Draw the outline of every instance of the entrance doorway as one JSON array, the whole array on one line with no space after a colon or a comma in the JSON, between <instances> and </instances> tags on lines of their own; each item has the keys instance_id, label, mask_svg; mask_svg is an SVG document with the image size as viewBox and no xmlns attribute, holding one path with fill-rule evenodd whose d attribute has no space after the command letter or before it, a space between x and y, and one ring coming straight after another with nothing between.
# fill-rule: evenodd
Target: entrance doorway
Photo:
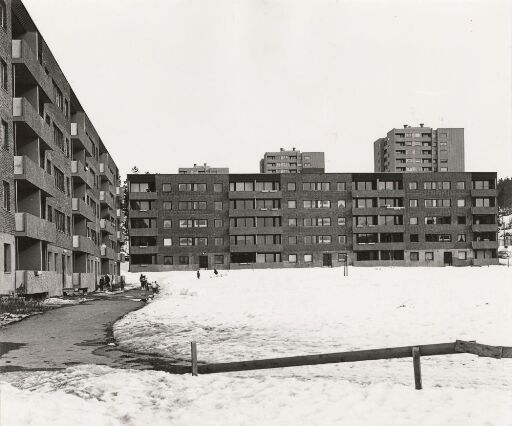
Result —
<instances>
[{"instance_id":1,"label":"entrance doorway","mask_svg":"<svg viewBox=\"0 0 512 426\"><path fill-rule=\"evenodd\" d=\"M444 252L444 264L447 265L452 265L452 252Z\"/></svg>"},{"instance_id":2,"label":"entrance doorway","mask_svg":"<svg viewBox=\"0 0 512 426\"><path fill-rule=\"evenodd\" d=\"M323 256L323 266L326 266L331 267L332 265L332 254L328 253L324 253Z\"/></svg>"},{"instance_id":3,"label":"entrance doorway","mask_svg":"<svg viewBox=\"0 0 512 426\"><path fill-rule=\"evenodd\" d=\"M199 256L199 268L202 269L208 269L208 256Z\"/></svg>"}]
</instances>

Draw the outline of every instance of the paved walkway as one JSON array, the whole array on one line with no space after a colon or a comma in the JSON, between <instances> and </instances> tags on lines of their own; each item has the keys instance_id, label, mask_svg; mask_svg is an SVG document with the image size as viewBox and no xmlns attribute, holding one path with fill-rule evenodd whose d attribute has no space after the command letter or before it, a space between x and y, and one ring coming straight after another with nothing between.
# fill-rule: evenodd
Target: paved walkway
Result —
<instances>
[{"instance_id":1,"label":"paved walkway","mask_svg":"<svg viewBox=\"0 0 512 426\"><path fill-rule=\"evenodd\" d=\"M123 293L113 294L90 294L95 300L78 305L64 306L4 327L0 329L0 372L28 370L59 369L78 364L100 364L115 367L152 368L144 356L122 352L109 345L113 341L112 327L115 322L127 313L146 305L140 298L147 298L149 293L138 290L130 290Z\"/></svg>"}]
</instances>

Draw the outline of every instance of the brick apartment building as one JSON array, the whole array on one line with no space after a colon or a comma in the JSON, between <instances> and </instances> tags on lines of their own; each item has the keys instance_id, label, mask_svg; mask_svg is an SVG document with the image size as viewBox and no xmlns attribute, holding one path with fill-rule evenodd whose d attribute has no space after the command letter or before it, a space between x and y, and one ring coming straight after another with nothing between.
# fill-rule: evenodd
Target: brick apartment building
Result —
<instances>
[{"instance_id":1,"label":"brick apartment building","mask_svg":"<svg viewBox=\"0 0 512 426\"><path fill-rule=\"evenodd\" d=\"M323 152L301 152L293 147L290 151L281 148L279 152L266 152L260 162L260 173L299 173L304 172L321 173L325 172L325 160Z\"/></svg>"},{"instance_id":2,"label":"brick apartment building","mask_svg":"<svg viewBox=\"0 0 512 426\"><path fill-rule=\"evenodd\" d=\"M203 165L194 164L193 167L187 168L179 168L178 171L179 174L229 174L229 168L221 168L208 166L205 162Z\"/></svg>"},{"instance_id":3,"label":"brick apartment building","mask_svg":"<svg viewBox=\"0 0 512 426\"><path fill-rule=\"evenodd\" d=\"M23 4L20 0L0 0L0 63L1 69L0 112L1 119L0 172L2 205L0 211L0 294L14 293L60 295L66 287L94 290L99 274L119 275L119 245L122 238L119 225L121 213L119 202L120 189L118 168L93 126L70 85Z\"/></svg>"},{"instance_id":4,"label":"brick apartment building","mask_svg":"<svg viewBox=\"0 0 512 426\"><path fill-rule=\"evenodd\" d=\"M433 129L420 124L419 128L406 125L401 129L396 128L389 131L386 137L380 138L374 142L374 172L464 172L464 128L443 128Z\"/></svg>"},{"instance_id":5,"label":"brick apartment building","mask_svg":"<svg viewBox=\"0 0 512 426\"><path fill-rule=\"evenodd\" d=\"M328 173L191 175L169 174L128 174L130 258L130 271L194 270L200 268L251 268L336 266L343 265L346 257L351 264L362 266L389 265L417 266L470 265L497 264L497 236L496 173Z\"/></svg>"}]
</instances>

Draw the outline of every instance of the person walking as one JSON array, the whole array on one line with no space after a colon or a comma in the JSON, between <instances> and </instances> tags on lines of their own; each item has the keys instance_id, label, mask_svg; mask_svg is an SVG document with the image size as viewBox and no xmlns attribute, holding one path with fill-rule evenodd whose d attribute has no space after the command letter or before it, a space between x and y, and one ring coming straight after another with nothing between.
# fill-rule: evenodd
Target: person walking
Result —
<instances>
[{"instance_id":1,"label":"person walking","mask_svg":"<svg viewBox=\"0 0 512 426\"><path fill-rule=\"evenodd\" d=\"M104 287L105 281L103 276L101 276L99 280L99 289L102 293L104 289Z\"/></svg>"},{"instance_id":2,"label":"person walking","mask_svg":"<svg viewBox=\"0 0 512 426\"><path fill-rule=\"evenodd\" d=\"M200 279L200 272L198 269L197 274L197 278Z\"/></svg>"},{"instance_id":3,"label":"person walking","mask_svg":"<svg viewBox=\"0 0 512 426\"><path fill-rule=\"evenodd\" d=\"M214 273L216 277L218 274L218 272L216 268L214 268Z\"/></svg>"},{"instance_id":4,"label":"person walking","mask_svg":"<svg viewBox=\"0 0 512 426\"><path fill-rule=\"evenodd\" d=\"M105 285L108 291L109 290L110 292L111 287L110 282L110 278L108 274L106 274L105 277Z\"/></svg>"}]
</instances>

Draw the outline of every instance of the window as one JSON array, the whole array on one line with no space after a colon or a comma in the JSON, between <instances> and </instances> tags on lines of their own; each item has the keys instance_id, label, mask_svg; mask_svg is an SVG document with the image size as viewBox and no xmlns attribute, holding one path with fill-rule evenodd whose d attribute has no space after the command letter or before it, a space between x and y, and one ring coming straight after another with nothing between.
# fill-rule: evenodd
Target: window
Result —
<instances>
[{"instance_id":1,"label":"window","mask_svg":"<svg viewBox=\"0 0 512 426\"><path fill-rule=\"evenodd\" d=\"M219 228L223 226L223 222L222 219L214 219L214 226L215 228Z\"/></svg>"},{"instance_id":2,"label":"window","mask_svg":"<svg viewBox=\"0 0 512 426\"><path fill-rule=\"evenodd\" d=\"M1 88L7 91L8 87L8 72L7 63L2 59L0 59L0 66L1 68L0 73L1 71L0 78Z\"/></svg>"},{"instance_id":3,"label":"window","mask_svg":"<svg viewBox=\"0 0 512 426\"><path fill-rule=\"evenodd\" d=\"M293 263L297 263L297 255L295 254L289 254L288 257L288 262Z\"/></svg>"},{"instance_id":4,"label":"window","mask_svg":"<svg viewBox=\"0 0 512 426\"><path fill-rule=\"evenodd\" d=\"M10 197L10 186L8 182L4 181L3 182L3 201L2 205L5 210L9 211L11 210Z\"/></svg>"},{"instance_id":5,"label":"window","mask_svg":"<svg viewBox=\"0 0 512 426\"><path fill-rule=\"evenodd\" d=\"M178 261L179 261L179 265L189 265L189 256L179 256Z\"/></svg>"},{"instance_id":6,"label":"window","mask_svg":"<svg viewBox=\"0 0 512 426\"><path fill-rule=\"evenodd\" d=\"M337 185L337 191L346 191L346 182L339 182L335 185Z\"/></svg>"},{"instance_id":7,"label":"window","mask_svg":"<svg viewBox=\"0 0 512 426\"><path fill-rule=\"evenodd\" d=\"M294 182L289 182L287 185L287 190L290 191L296 191L296 183Z\"/></svg>"},{"instance_id":8,"label":"window","mask_svg":"<svg viewBox=\"0 0 512 426\"><path fill-rule=\"evenodd\" d=\"M434 259L434 253L432 252L425 252L425 260L428 261L433 261Z\"/></svg>"},{"instance_id":9,"label":"window","mask_svg":"<svg viewBox=\"0 0 512 426\"><path fill-rule=\"evenodd\" d=\"M4 273L10 273L11 271L11 245L9 244L4 243Z\"/></svg>"},{"instance_id":10,"label":"window","mask_svg":"<svg viewBox=\"0 0 512 426\"><path fill-rule=\"evenodd\" d=\"M303 185L303 190L306 191L329 191L330 189L330 183L328 182L304 182Z\"/></svg>"},{"instance_id":11,"label":"window","mask_svg":"<svg viewBox=\"0 0 512 426\"><path fill-rule=\"evenodd\" d=\"M419 242L419 235L417 234L410 234L410 242Z\"/></svg>"},{"instance_id":12,"label":"window","mask_svg":"<svg viewBox=\"0 0 512 426\"><path fill-rule=\"evenodd\" d=\"M458 199L457 202L457 207L465 207L465 199Z\"/></svg>"},{"instance_id":13,"label":"window","mask_svg":"<svg viewBox=\"0 0 512 426\"><path fill-rule=\"evenodd\" d=\"M338 217L338 226L345 226L346 224L346 218L344 217Z\"/></svg>"},{"instance_id":14,"label":"window","mask_svg":"<svg viewBox=\"0 0 512 426\"><path fill-rule=\"evenodd\" d=\"M173 257L171 256L164 256L164 265L173 265Z\"/></svg>"},{"instance_id":15,"label":"window","mask_svg":"<svg viewBox=\"0 0 512 426\"><path fill-rule=\"evenodd\" d=\"M458 181L456 184L456 189L459 190L464 190L465 188L465 182L463 181Z\"/></svg>"},{"instance_id":16,"label":"window","mask_svg":"<svg viewBox=\"0 0 512 426\"><path fill-rule=\"evenodd\" d=\"M339 235L338 238L338 244L346 244L346 235Z\"/></svg>"},{"instance_id":17,"label":"window","mask_svg":"<svg viewBox=\"0 0 512 426\"><path fill-rule=\"evenodd\" d=\"M311 263L312 261L312 254L304 254L304 262L307 263Z\"/></svg>"},{"instance_id":18,"label":"window","mask_svg":"<svg viewBox=\"0 0 512 426\"><path fill-rule=\"evenodd\" d=\"M410 261L419 261L419 252L410 252Z\"/></svg>"},{"instance_id":19,"label":"window","mask_svg":"<svg viewBox=\"0 0 512 426\"><path fill-rule=\"evenodd\" d=\"M288 244L297 244L297 236L288 236Z\"/></svg>"},{"instance_id":20,"label":"window","mask_svg":"<svg viewBox=\"0 0 512 426\"><path fill-rule=\"evenodd\" d=\"M54 142L57 147L63 152L65 152L64 136L63 135L62 131L54 124L53 126Z\"/></svg>"},{"instance_id":21,"label":"window","mask_svg":"<svg viewBox=\"0 0 512 426\"><path fill-rule=\"evenodd\" d=\"M206 201L179 201L178 204L178 210L205 210L207 206Z\"/></svg>"},{"instance_id":22,"label":"window","mask_svg":"<svg viewBox=\"0 0 512 426\"><path fill-rule=\"evenodd\" d=\"M60 191L65 192L65 186L64 181L65 181L63 172L61 172L58 168L54 167L54 171L55 185Z\"/></svg>"},{"instance_id":23,"label":"window","mask_svg":"<svg viewBox=\"0 0 512 426\"><path fill-rule=\"evenodd\" d=\"M184 191L191 192L206 192L207 188L207 187L206 183L179 183L178 186L178 190L181 192L186 192Z\"/></svg>"},{"instance_id":24,"label":"window","mask_svg":"<svg viewBox=\"0 0 512 426\"><path fill-rule=\"evenodd\" d=\"M164 246L172 246L172 238L164 238L163 242L164 244Z\"/></svg>"},{"instance_id":25,"label":"window","mask_svg":"<svg viewBox=\"0 0 512 426\"><path fill-rule=\"evenodd\" d=\"M167 219L163 221L163 227L166 229L170 229L172 226L172 221L168 219Z\"/></svg>"},{"instance_id":26,"label":"window","mask_svg":"<svg viewBox=\"0 0 512 426\"><path fill-rule=\"evenodd\" d=\"M288 208L293 209L297 208L296 207L296 200L288 200L287 205L288 203Z\"/></svg>"},{"instance_id":27,"label":"window","mask_svg":"<svg viewBox=\"0 0 512 426\"><path fill-rule=\"evenodd\" d=\"M169 183L165 183L163 184L162 185L162 192L171 192L172 188L172 185Z\"/></svg>"},{"instance_id":28,"label":"window","mask_svg":"<svg viewBox=\"0 0 512 426\"><path fill-rule=\"evenodd\" d=\"M418 218L416 217L410 217L409 220L409 224L412 225L417 225L418 223Z\"/></svg>"},{"instance_id":29,"label":"window","mask_svg":"<svg viewBox=\"0 0 512 426\"><path fill-rule=\"evenodd\" d=\"M56 225L57 231L63 232L64 233L65 232L65 228L66 216L61 212L55 209L54 212L55 223Z\"/></svg>"},{"instance_id":30,"label":"window","mask_svg":"<svg viewBox=\"0 0 512 426\"><path fill-rule=\"evenodd\" d=\"M214 183L213 188L214 192L222 192L223 188L223 187L222 183Z\"/></svg>"},{"instance_id":31,"label":"window","mask_svg":"<svg viewBox=\"0 0 512 426\"><path fill-rule=\"evenodd\" d=\"M221 201L215 201L214 204L214 209L217 210L222 210L223 208L223 202Z\"/></svg>"},{"instance_id":32,"label":"window","mask_svg":"<svg viewBox=\"0 0 512 426\"><path fill-rule=\"evenodd\" d=\"M163 202L163 209L166 210L171 210L172 208L172 202Z\"/></svg>"},{"instance_id":33,"label":"window","mask_svg":"<svg viewBox=\"0 0 512 426\"><path fill-rule=\"evenodd\" d=\"M3 120L1 120L0 125L0 147L1 147L7 151L9 151L8 130L8 124Z\"/></svg>"},{"instance_id":34,"label":"window","mask_svg":"<svg viewBox=\"0 0 512 426\"><path fill-rule=\"evenodd\" d=\"M416 199L410 199L409 202L409 207L416 208L418 207L418 200Z\"/></svg>"},{"instance_id":35,"label":"window","mask_svg":"<svg viewBox=\"0 0 512 426\"><path fill-rule=\"evenodd\" d=\"M337 207L340 208L345 208L346 206L346 200L338 200L337 203Z\"/></svg>"},{"instance_id":36,"label":"window","mask_svg":"<svg viewBox=\"0 0 512 426\"><path fill-rule=\"evenodd\" d=\"M457 238L457 242L466 242L466 234L464 233L460 233L462 234L458 234Z\"/></svg>"},{"instance_id":37,"label":"window","mask_svg":"<svg viewBox=\"0 0 512 426\"><path fill-rule=\"evenodd\" d=\"M409 182L409 190L417 190L418 187L417 182Z\"/></svg>"},{"instance_id":38,"label":"window","mask_svg":"<svg viewBox=\"0 0 512 426\"><path fill-rule=\"evenodd\" d=\"M149 184L147 183L131 183L130 186L130 192L150 192Z\"/></svg>"},{"instance_id":39,"label":"window","mask_svg":"<svg viewBox=\"0 0 512 426\"><path fill-rule=\"evenodd\" d=\"M224 256L222 255L214 255L214 264L220 265L224 264Z\"/></svg>"},{"instance_id":40,"label":"window","mask_svg":"<svg viewBox=\"0 0 512 426\"><path fill-rule=\"evenodd\" d=\"M461 225L465 225L466 223L466 216L457 216L457 224Z\"/></svg>"},{"instance_id":41,"label":"window","mask_svg":"<svg viewBox=\"0 0 512 426\"><path fill-rule=\"evenodd\" d=\"M214 240L214 245L217 246L223 246L224 244L224 238L222 237L215 237Z\"/></svg>"},{"instance_id":42,"label":"window","mask_svg":"<svg viewBox=\"0 0 512 426\"><path fill-rule=\"evenodd\" d=\"M288 226L297 226L297 219L295 218L289 218L288 221Z\"/></svg>"},{"instance_id":43,"label":"window","mask_svg":"<svg viewBox=\"0 0 512 426\"><path fill-rule=\"evenodd\" d=\"M53 86L55 102L56 105L62 112L63 108L63 96L61 91L58 87L55 82L53 82Z\"/></svg>"},{"instance_id":44,"label":"window","mask_svg":"<svg viewBox=\"0 0 512 426\"><path fill-rule=\"evenodd\" d=\"M463 251L458 251L458 259L461 260L467 260L467 252Z\"/></svg>"}]
</instances>

